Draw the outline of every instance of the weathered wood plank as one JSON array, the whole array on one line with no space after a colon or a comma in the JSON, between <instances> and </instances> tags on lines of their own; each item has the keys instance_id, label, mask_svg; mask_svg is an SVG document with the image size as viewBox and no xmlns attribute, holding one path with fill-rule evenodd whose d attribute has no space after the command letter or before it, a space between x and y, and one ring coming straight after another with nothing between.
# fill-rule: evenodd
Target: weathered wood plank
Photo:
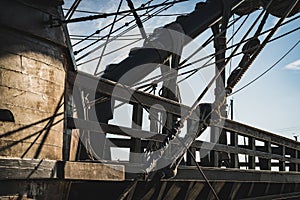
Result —
<instances>
[{"instance_id":1,"label":"weathered wood plank","mask_svg":"<svg viewBox=\"0 0 300 200\"><path fill-rule=\"evenodd\" d=\"M140 130L142 129L143 119L143 109L141 105L133 105L132 122L132 123L131 127L134 129ZM141 142L141 138L131 138L131 143L130 152L134 153L132 154L130 154L130 159L129 157L130 162L140 162L140 157L135 154L136 153L141 153L142 151Z\"/></svg>"},{"instance_id":2,"label":"weathered wood plank","mask_svg":"<svg viewBox=\"0 0 300 200\"><path fill-rule=\"evenodd\" d=\"M210 181L214 182L218 181L219 182L262 182L285 183L300 183L300 173L294 172L280 172L260 170L246 170L227 168L229 169L218 168L214 168L202 167L203 172ZM196 173L197 168L192 166L187 167L182 165L178 170L177 176L168 181L200 181L204 182L205 181L200 173Z\"/></svg>"},{"instance_id":3,"label":"weathered wood plank","mask_svg":"<svg viewBox=\"0 0 300 200\"><path fill-rule=\"evenodd\" d=\"M189 193L187 193L187 195L186 200L196 200L203 188L204 188L205 184L206 183L200 182L195 182L195 183L191 189Z\"/></svg>"},{"instance_id":4,"label":"weathered wood plank","mask_svg":"<svg viewBox=\"0 0 300 200\"><path fill-rule=\"evenodd\" d=\"M112 96L119 100L127 102L136 103L141 103L145 106L149 108L155 104L161 105L164 109L173 114L179 116L186 114L190 108L187 106L171 100L140 91L131 89L130 87L123 85L117 83L109 80L104 79L100 79L85 73L81 72L69 72L68 75L68 81L72 84L74 84L80 88L90 91L95 92L95 91L104 95L108 96ZM199 119L194 112L190 119ZM133 94L136 98L130 98ZM119 92L113 92L117 90ZM158 107L154 109L159 109Z\"/></svg>"},{"instance_id":5,"label":"weathered wood plank","mask_svg":"<svg viewBox=\"0 0 300 200\"><path fill-rule=\"evenodd\" d=\"M259 200L274 199L299 199L300 197L300 192L295 192L293 193L278 194L272 195L267 195L259 197L247 198L243 198L243 200Z\"/></svg>"},{"instance_id":6,"label":"weathered wood plank","mask_svg":"<svg viewBox=\"0 0 300 200\"><path fill-rule=\"evenodd\" d=\"M120 165L105 164L97 163L93 163L73 162L63 162L59 165L62 168L57 170L63 170L62 177L59 177L63 179L74 180L94 180L117 181L121 181L125 180L124 166Z\"/></svg>"},{"instance_id":7,"label":"weathered wood plank","mask_svg":"<svg viewBox=\"0 0 300 200\"><path fill-rule=\"evenodd\" d=\"M164 198L164 200L174 200L179 192L181 191L182 187L180 184L180 182L174 182L171 187L167 193Z\"/></svg>"},{"instance_id":8,"label":"weathered wood plank","mask_svg":"<svg viewBox=\"0 0 300 200\"><path fill-rule=\"evenodd\" d=\"M157 141L162 141L166 137L165 136L147 131L118 126L95 122L91 121L87 121L79 119L68 118L67 120L68 128L73 129L79 129L88 130L101 133L108 133L131 137L136 138L146 138L150 140Z\"/></svg>"},{"instance_id":9,"label":"weathered wood plank","mask_svg":"<svg viewBox=\"0 0 300 200\"><path fill-rule=\"evenodd\" d=\"M24 159L9 159L1 158L0 161L0 180L15 179L34 179L53 178L57 178L56 163L56 161L46 160Z\"/></svg>"},{"instance_id":10,"label":"weathered wood plank","mask_svg":"<svg viewBox=\"0 0 300 200\"><path fill-rule=\"evenodd\" d=\"M161 200L163 197L164 192L165 194L166 185L167 187L167 182L162 182L162 184L158 195L157 200Z\"/></svg>"},{"instance_id":11,"label":"weathered wood plank","mask_svg":"<svg viewBox=\"0 0 300 200\"><path fill-rule=\"evenodd\" d=\"M226 130L236 132L236 133L252 137L265 141L268 141L272 143L273 144L283 145L294 149L300 150L300 143L291 139L278 135L253 127L233 121L226 119L225 122L224 127Z\"/></svg>"},{"instance_id":12,"label":"weathered wood plank","mask_svg":"<svg viewBox=\"0 0 300 200\"><path fill-rule=\"evenodd\" d=\"M15 179L17 180L24 179L28 180L33 179L46 179L53 180L51 179L76 180L85 180L89 181L92 180L121 181L125 180L125 169L124 165L96 163L82 162L68 162L52 160L25 159L12 158L0 158L0 180L10 180Z\"/></svg>"},{"instance_id":13,"label":"weathered wood plank","mask_svg":"<svg viewBox=\"0 0 300 200\"><path fill-rule=\"evenodd\" d=\"M207 142L199 141L195 141L192 145L192 147L205 149L209 150L210 149L214 149L217 151L222 151L230 153L239 154L246 154L252 156L256 156L267 159L274 159L282 161L287 161L295 163L299 163L300 161L300 159L292 158L285 157L281 155L267 153L265 152L258 151L247 149L241 148L237 148L230 146L219 144L215 144Z\"/></svg>"}]
</instances>

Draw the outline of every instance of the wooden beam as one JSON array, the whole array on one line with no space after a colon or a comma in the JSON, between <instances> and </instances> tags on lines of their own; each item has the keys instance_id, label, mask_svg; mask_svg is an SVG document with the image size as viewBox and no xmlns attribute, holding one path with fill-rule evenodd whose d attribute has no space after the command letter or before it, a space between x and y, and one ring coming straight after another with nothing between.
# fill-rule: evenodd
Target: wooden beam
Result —
<instances>
[{"instance_id":1,"label":"wooden beam","mask_svg":"<svg viewBox=\"0 0 300 200\"><path fill-rule=\"evenodd\" d=\"M252 155L246 154L249 155L248 158L248 165L249 169L255 169L255 155ZM251 151L255 151L256 153L255 144L255 139L253 137L249 137L249 148Z\"/></svg>"},{"instance_id":2,"label":"wooden beam","mask_svg":"<svg viewBox=\"0 0 300 200\"><path fill-rule=\"evenodd\" d=\"M225 183L226 182L215 182L217 183L213 183L212 186L214 189L217 195L218 194L219 194L223 187L224 187ZM208 196L207 200L208 199L215 199L215 198L214 194L212 190L210 190Z\"/></svg>"},{"instance_id":3,"label":"wooden beam","mask_svg":"<svg viewBox=\"0 0 300 200\"><path fill-rule=\"evenodd\" d=\"M220 168L216 168L202 167L202 169L207 178L212 182L249 182L247 183L255 182L259 182L264 183L262 182L279 183L300 183L300 174L297 172L279 172L275 171L255 170L246 170L227 168L228 169ZM177 176L168 181L196 181L205 182L205 181L200 173L201 172L197 172L197 168L192 166L180 166L178 170Z\"/></svg>"},{"instance_id":4,"label":"wooden beam","mask_svg":"<svg viewBox=\"0 0 300 200\"><path fill-rule=\"evenodd\" d=\"M242 184L238 182L237 183L233 183L232 188L229 194L230 194L230 198L232 199L236 199L236 196Z\"/></svg>"},{"instance_id":5,"label":"wooden beam","mask_svg":"<svg viewBox=\"0 0 300 200\"><path fill-rule=\"evenodd\" d=\"M143 152L142 151L141 142L141 138L131 138L130 156L129 158L130 162L133 162L140 163L140 158L139 153ZM134 129L140 130L142 129L143 117L143 109L141 105L135 104L134 106L133 104L132 122L132 123L131 127Z\"/></svg>"},{"instance_id":6,"label":"wooden beam","mask_svg":"<svg viewBox=\"0 0 300 200\"><path fill-rule=\"evenodd\" d=\"M69 118L67 119L69 128L75 129L79 129L88 130L100 133L108 133L131 137L136 138L146 138L150 140L157 141L163 141L165 137L163 135L146 131L135 129L124 127L95 122L93 121L87 121L79 119Z\"/></svg>"},{"instance_id":7,"label":"wooden beam","mask_svg":"<svg viewBox=\"0 0 300 200\"><path fill-rule=\"evenodd\" d=\"M271 170L271 159L267 159L261 158L259 159L260 165L260 169L265 170ZM267 141L263 143L265 144L264 145L263 150L267 153L271 153L272 149L271 151L271 143Z\"/></svg>"},{"instance_id":8,"label":"wooden beam","mask_svg":"<svg viewBox=\"0 0 300 200\"><path fill-rule=\"evenodd\" d=\"M180 182L173 182L172 185L167 193L164 197L164 200L174 200L175 198L182 188L182 184L181 186Z\"/></svg>"},{"instance_id":9,"label":"wooden beam","mask_svg":"<svg viewBox=\"0 0 300 200\"><path fill-rule=\"evenodd\" d=\"M57 162L55 161L48 160L26 159L1 158L0 161L0 180L21 179L50 179L54 178L54 179L58 177L56 168Z\"/></svg>"},{"instance_id":10,"label":"wooden beam","mask_svg":"<svg viewBox=\"0 0 300 200\"><path fill-rule=\"evenodd\" d=\"M134 90L129 87L106 79L98 78L83 72L69 72L68 75L68 81L73 84L84 90L100 93L108 97L112 96L121 101L133 103L141 103L145 106L149 108L154 104L158 104L162 106L166 110L170 113L178 116L185 115L189 111L190 107L179 103L175 101L157 96L144 92L138 90ZM198 119L197 115L194 112L190 118L191 119ZM136 98L130 98L133 94ZM113 92L117 90L119 92ZM165 110L160 110L163 111Z\"/></svg>"},{"instance_id":11,"label":"wooden beam","mask_svg":"<svg viewBox=\"0 0 300 200\"><path fill-rule=\"evenodd\" d=\"M299 199L300 197L300 192L295 192L293 193L278 194L272 195L267 195L259 197L247 198L242 199L244 200L259 200L274 199Z\"/></svg>"},{"instance_id":12,"label":"wooden beam","mask_svg":"<svg viewBox=\"0 0 300 200\"><path fill-rule=\"evenodd\" d=\"M219 144L215 144L207 142L200 141L196 140L192 145L192 147L210 150L211 149L213 149L217 151L222 151L235 154L244 154L252 156L256 156L267 159L273 159L283 161L288 161L294 163L300 163L300 159L293 158L289 158L282 155L273 154L269 153L263 152L247 149L241 148L237 148L230 146Z\"/></svg>"},{"instance_id":13,"label":"wooden beam","mask_svg":"<svg viewBox=\"0 0 300 200\"><path fill-rule=\"evenodd\" d=\"M204 187L206 183L200 182L195 182L195 183L188 194L187 193L187 198L185 199L190 200L196 200L200 193Z\"/></svg>"},{"instance_id":14,"label":"wooden beam","mask_svg":"<svg viewBox=\"0 0 300 200\"><path fill-rule=\"evenodd\" d=\"M273 144L279 145L283 145L294 149L300 150L300 143L296 141L269 132L247 125L237 122L226 119L225 118L225 122L224 127L226 130L235 132L239 134L244 135L258 139L264 141L268 141L272 143Z\"/></svg>"},{"instance_id":15,"label":"wooden beam","mask_svg":"<svg viewBox=\"0 0 300 200\"><path fill-rule=\"evenodd\" d=\"M160 200L163 199L163 195L165 191L167 184L167 182L166 181L162 182L162 183L158 196L156 200Z\"/></svg>"},{"instance_id":16,"label":"wooden beam","mask_svg":"<svg viewBox=\"0 0 300 200\"><path fill-rule=\"evenodd\" d=\"M188 200L189 198L188 197L191 192L191 190L193 187L195 183L196 182L191 181L193 182L191 182L188 184L188 188L186 189L185 196L184 200Z\"/></svg>"},{"instance_id":17,"label":"wooden beam","mask_svg":"<svg viewBox=\"0 0 300 200\"><path fill-rule=\"evenodd\" d=\"M232 168L238 168L239 166L239 161L238 154L232 153L230 155L230 164ZM230 132L230 146L235 147L233 148L237 148L238 146L238 134L234 132Z\"/></svg>"},{"instance_id":18,"label":"wooden beam","mask_svg":"<svg viewBox=\"0 0 300 200\"><path fill-rule=\"evenodd\" d=\"M59 178L63 179L72 180L96 180L101 181L99 180L112 181L121 181L125 180L125 175L124 166L120 165L106 164L99 163L77 162L59 162L58 169L59 170L63 173L59 174Z\"/></svg>"},{"instance_id":19,"label":"wooden beam","mask_svg":"<svg viewBox=\"0 0 300 200\"><path fill-rule=\"evenodd\" d=\"M14 179L17 180L24 179L28 180L33 179L44 179L75 180L85 180L89 181L94 180L108 180L121 181L125 180L125 169L124 165L120 164L105 164L101 163L79 162L73 162L50 160L24 159L11 158L0 158L0 180L10 180Z\"/></svg>"}]
</instances>

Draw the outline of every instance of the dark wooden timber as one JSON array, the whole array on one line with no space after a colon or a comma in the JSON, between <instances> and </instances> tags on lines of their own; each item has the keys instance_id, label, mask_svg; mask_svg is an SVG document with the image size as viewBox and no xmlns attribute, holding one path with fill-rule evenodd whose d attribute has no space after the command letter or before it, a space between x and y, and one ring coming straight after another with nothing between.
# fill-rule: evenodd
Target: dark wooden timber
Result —
<instances>
[{"instance_id":1,"label":"dark wooden timber","mask_svg":"<svg viewBox=\"0 0 300 200\"><path fill-rule=\"evenodd\" d=\"M70 162L64 161L44 160L30 159L4 158L0 160L0 180L11 180L13 179L18 180L45 179L49 179L53 180L57 179L62 180L84 180L113 181L121 181L125 179L124 166L120 164L117 165L113 164L93 163L89 162Z\"/></svg>"}]
</instances>

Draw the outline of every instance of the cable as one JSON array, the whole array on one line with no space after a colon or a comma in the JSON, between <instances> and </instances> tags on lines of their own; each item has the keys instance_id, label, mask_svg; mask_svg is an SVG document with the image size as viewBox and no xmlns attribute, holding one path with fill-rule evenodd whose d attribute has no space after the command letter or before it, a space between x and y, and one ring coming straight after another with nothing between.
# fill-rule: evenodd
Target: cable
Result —
<instances>
[{"instance_id":1,"label":"cable","mask_svg":"<svg viewBox=\"0 0 300 200\"><path fill-rule=\"evenodd\" d=\"M168 14L160 14L155 16L160 17L164 17L168 16L166 17L173 16L179 16L189 14L187 13L170 13ZM91 11L79 10L74 11L77 12L81 13L94 14L105 14L103 13ZM63 10L66 10L67 11L71 9L63 8ZM134 16L131 14L127 15L130 16ZM124 14L119 14L122 15L126 15Z\"/></svg>"},{"instance_id":2,"label":"cable","mask_svg":"<svg viewBox=\"0 0 300 200\"><path fill-rule=\"evenodd\" d=\"M66 19L69 20L70 20L77 8L81 1L82 0L75 0L71 7L68 11L66 15L65 16Z\"/></svg>"},{"instance_id":3,"label":"cable","mask_svg":"<svg viewBox=\"0 0 300 200\"><path fill-rule=\"evenodd\" d=\"M102 50L101 54L99 58L99 60L96 66L96 69L94 71L94 75L96 74L100 65L101 61L103 57L103 55L106 49L108 42L113 30L114 26L116 22L117 16L119 15L115 15L113 22L111 23L111 27L108 34L106 38L106 43L105 41L104 46ZM117 11L118 13L120 9L122 4L123 0L120 0L119 6L118 6Z\"/></svg>"},{"instance_id":4,"label":"cable","mask_svg":"<svg viewBox=\"0 0 300 200\"><path fill-rule=\"evenodd\" d=\"M222 51L214 53L202 58L187 64L179 68L180 69L182 69L197 63L202 61L210 57L220 53ZM192 73L196 71L212 65L216 63L217 62L215 62L208 64L208 62L206 62L206 63L199 67L180 74L178 76L184 75L188 73ZM268 43L274 42L274 41L294 32L299 30L300 28L300 27L299 27L272 39L267 42ZM164 76L161 75L156 75L158 76L153 77L154 83L156 83L156 84L164 80ZM251 40L254 37L252 37L231 46L231 47L226 48L228 49ZM298 16L294 18L286 22L287 23L282 23L281 26L286 24L299 18L300 16ZM260 34L261 35L265 34L271 31L273 29L270 29L265 31ZM153 79L148 79L139 83L137 84L141 84L152 80ZM235 54L232 56L234 57L239 55L243 53L242 52ZM154 80L154 79L158 78L161 77L159 80ZM147 86L148 84L144 85ZM167 76L167 75L165 76L166 78ZM213 59L212 57L211 60ZM141 87L143 87L142 85Z\"/></svg>"},{"instance_id":5,"label":"cable","mask_svg":"<svg viewBox=\"0 0 300 200\"><path fill-rule=\"evenodd\" d=\"M297 4L297 2L300 0L294 0L290 6L288 7L288 11L284 13L284 16L279 19L279 20L274 27L266 37L262 43L255 51L252 55L250 59L245 63L243 67L238 73L234 79L233 81L226 86L226 96L230 95L231 91L232 93L232 88L238 83L244 74L248 69L269 41L278 29L284 20L289 14ZM269 6L272 1L270 1L268 6Z\"/></svg>"},{"instance_id":6,"label":"cable","mask_svg":"<svg viewBox=\"0 0 300 200\"><path fill-rule=\"evenodd\" d=\"M236 91L231 94L230 96L231 96L241 91L249 86L255 82L267 73L272 69L287 56L300 42L300 40L298 40L298 42L291 48L279 59L270 67L260 75L242 87Z\"/></svg>"},{"instance_id":7,"label":"cable","mask_svg":"<svg viewBox=\"0 0 300 200\"><path fill-rule=\"evenodd\" d=\"M135 41L139 39L140 38L127 38L121 39L123 38L117 39L119 38L115 39L115 40L120 41ZM77 40L75 41L82 40L82 38L74 37L70 37L71 40ZM93 38L95 39L92 38L91 39L87 39L87 41L93 41L97 40L97 38Z\"/></svg>"},{"instance_id":8,"label":"cable","mask_svg":"<svg viewBox=\"0 0 300 200\"><path fill-rule=\"evenodd\" d=\"M95 31L95 32L90 35L86 37L81 41L78 42L73 45L73 47L77 45L91 37L95 35L95 34L99 34L100 32L104 30L110 26L110 24L109 24L104 27ZM125 15L120 18L115 22L117 22L121 20L130 15L130 13L129 13ZM142 5L139 7L141 8L144 6ZM102 36L102 38L104 38L107 36ZM147 1L150 2L154 0L149 0L151 1Z\"/></svg>"},{"instance_id":9,"label":"cable","mask_svg":"<svg viewBox=\"0 0 300 200\"><path fill-rule=\"evenodd\" d=\"M137 89L139 89L153 85L155 85L159 83L160 82L171 79L173 77L169 77L170 74L167 73L163 75L157 75L155 76L138 83L135 84L131 87L134 87L147 82L153 80L153 82L148 84L143 85L138 87ZM206 63L199 67L195 69L194 69L178 74L178 77L195 71L198 70L208 67L217 63L218 62L216 62L211 63ZM281 35L269 41L268 43L272 42L280 38L282 38L283 35L285 36L288 34L286 33L285 33ZM300 27L297 28L293 30L288 32L289 34L295 31L300 29ZM241 52L238 53L233 55L232 57L238 56L239 55L243 53ZM219 62L222 61L224 60L220 60ZM228 56L227 58L224 59L228 59ZM160 79L158 79L155 78L159 78ZM101 102L102 101L98 102L101 103ZM97 101L96 103L98 103Z\"/></svg>"},{"instance_id":10,"label":"cable","mask_svg":"<svg viewBox=\"0 0 300 200\"><path fill-rule=\"evenodd\" d=\"M144 39L142 38L138 39L134 39L136 40L132 42L121 47L111 51L105 54L103 54L103 57L111 54L123 49L132 45ZM100 56L93 58L81 63L77 64L77 66L78 66L89 63L90 62L91 62L100 58ZM100 71L98 74L101 73Z\"/></svg>"},{"instance_id":11,"label":"cable","mask_svg":"<svg viewBox=\"0 0 300 200\"><path fill-rule=\"evenodd\" d=\"M106 17L118 15L126 13L130 13L133 11L131 10L124 10L126 11L122 11L114 13L105 13L97 15L90 16L84 17L75 18L67 20L62 20L61 23L68 23L81 22L94 20L102 18L106 18ZM189 0L178 0L171 2L167 3L163 3L154 5L151 6L138 8L134 9L134 11L138 11L145 10L151 8L155 8L164 6L169 5L173 5L179 3L185 2Z\"/></svg>"},{"instance_id":12,"label":"cable","mask_svg":"<svg viewBox=\"0 0 300 200\"><path fill-rule=\"evenodd\" d=\"M90 44L74 52L75 55L88 48L95 44L106 37L108 36L106 34L106 36L101 38ZM94 52L101 48L103 45L103 44L97 47L96 47L80 57L75 60L78 61L89 55ZM112 38L109 42L113 41L113 40L121 35L123 35L131 30L132 30L138 26L136 24L132 26L120 33L116 36ZM126 27L131 23L135 21L134 19L124 25L120 27L111 33L114 33ZM162 8L154 13L155 14L159 13L170 7L166 6L163 8ZM145 19L141 21L144 22L150 19L152 17L148 17ZM147 12L149 12L155 10L155 8L154 8ZM170 0L167 0L164 2L168 2Z\"/></svg>"},{"instance_id":13,"label":"cable","mask_svg":"<svg viewBox=\"0 0 300 200\"><path fill-rule=\"evenodd\" d=\"M81 35L71 34L68 36L72 37L76 37L81 38L90 37L92 39L99 39L99 37L107 37L105 36L91 36ZM140 36L140 34L129 34L127 35L118 36L121 38L124 37L131 37ZM115 37L114 35L113 37Z\"/></svg>"},{"instance_id":14,"label":"cable","mask_svg":"<svg viewBox=\"0 0 300 200\"><path fill-rule=\"evenodd\" d=\"M178 65L181 66L187 62L189 60L196 55L205 47L211 42L213 41L213 35L207 39L203 44L190 55ZM241 19L241 18L240 16L237 20L233 20L233 21L227 28L231 27L235 23ZM224 30L220 32L216 37L217 38L221 36L221 34L222 34L226 31Z\"/></svg>"},{"instance_id":15,"label":"cable","mask_svg":"<svg viewBox=\"0 0 300 200\"><path fill-rule=\"evenodd\" d=\"M134 8L135 10L134 5L131 0L126 0L128 5L128 6L132 12L133 15L135 19L137 25L141 34L142 38L146 39L147 37L147 35L140 18L136 11L135 12Z\"/></svg>"},{"instance_id":16,"label":"cable","mask_svg":"<svg viewBox=\"0 0 300 200\"><path fill-rule=\"evenodd\" d=\"M231 45L235 44L234 43L234 37L237 32L235 32L235 27L233 24L232 31L232 35L230 39L232 38ZM229 73L231 73L232 64L232 60L231 59L229 66ZM233 12L233 18L235 18L235 14ZM243 26L239 26L238 31L239 29L240 28ZM249 13L247 16L248 19L249 15ZM244 21L246 21L245 19Z\"/></svg>"},{"instance_id":17,"label":"cable","mask_svg":"<svg viewBox=\"0 0 300 200\"><path fill-rule=\"evenodd\" d=\"M211 54L203 58L197 60L191 63L184 65L182 64L184 64L195 55L199 52L198 51L202 49L212 41L213 41L211 36L210 38L205 41L207 42L205 42L195 51L186 59L179 64L180 68L179 66L178 70L185 68L189 66L197 63L203 60L213 56L217 55L219 52ZM157 83L162 81L164 77L168 77L169 74L165 74L165 76L163 75L158 75L149 79L145 80L134 85L139 85L146 82L153 80L156 78L162 77L158 80L153 81L157 84ZM200 67L196 69L190 70L190 72L193 72L198 69L201 69L208 66L213 65L211 64L207 65L208 62L205 63L205 64ZM239 18L236 20L228 26L229 27L239 20L240 18ZM183 73L177 76L183 75L189 72L185 72ZM248 17L249 16L247 16L245 20L242 23L243 25ZM217 37L219 37L222 33L222 32L216 36ZM148 84L144 85L146 86L150 85ZM238 28L237 32L239 30ZM212 57L211 60L213 59ZM143 87L142 85L141 87Z\"/></svg>"}]
</instances>

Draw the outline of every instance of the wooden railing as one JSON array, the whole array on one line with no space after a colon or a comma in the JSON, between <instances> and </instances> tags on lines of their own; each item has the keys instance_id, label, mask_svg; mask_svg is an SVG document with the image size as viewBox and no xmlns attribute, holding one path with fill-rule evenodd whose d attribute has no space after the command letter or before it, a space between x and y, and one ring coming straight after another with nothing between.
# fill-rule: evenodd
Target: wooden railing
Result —
<instances>
[{"instance_id":1,"label":"wooden railing","mask_svg":"<svg viewBox=\"0 0 300 200\"><path fill-rule=\"evenodd\" d=\"M198 140L194 141L190 148L191 152L196 155L198 153L201 158L199 161L200 165L215 167L221 167L211 161L209 155L210 151L220 154L225 154L230 155L229 163L226 167L246 169L272 170L285 171L300 171L300 143L290 139L274 134L243 124L233 121L225 119L223 124L216 127L223 129L228 139L228 145L224 144L208 142ZM130 88L108 80L98 79L92 76L82 73L69 73L68 81L71 84L75 83L75 86L86 92L97 92L109 97L113 95L114 99L127 102L133 106L132 123L132 127L123 127L114 125L106 124L69 117L67 123L69 129L77 129L95 132L99 132L99 134L109 133L122 136L129 136L125 138L110 138L109 140L117 147L130 149L130 152L134 152L139 153L144 151L150 141L162 142L166 136L158 133L157 127L153 126L153 122L157 119L150 119L150 131L142 130L143 114L143 108L149 108L154 104L160 104L166 111L168 117L174 116L178 117L188 111L189 107L170 100L139 91L135 91ZM187 154L184 165L195 165L190 154ZM194 114L188 119L191 121L196 120L197 116ZM135 162L136 157L130 157L128 162ZM128 98L128 92L134 94L134 98ZM118 93L112 95L114 88L118 88ZM105 147L110 150L110 145ZM207 153L208 152L207 156L200 156ZM157 108L157 112L162 111Z\"/></svg>"}]
</instances>

